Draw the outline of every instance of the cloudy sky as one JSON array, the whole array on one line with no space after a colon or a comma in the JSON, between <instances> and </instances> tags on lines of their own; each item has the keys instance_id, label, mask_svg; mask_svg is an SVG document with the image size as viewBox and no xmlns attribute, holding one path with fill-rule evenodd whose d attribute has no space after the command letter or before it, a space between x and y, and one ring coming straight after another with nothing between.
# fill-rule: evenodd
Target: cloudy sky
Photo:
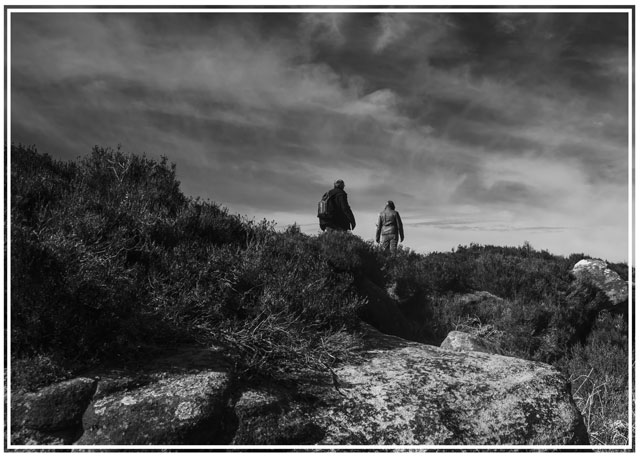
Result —
<instances>
[{"instance_id":1,"label":"cloudy sky","mask_svg":"<svg viewBox=\"0 0 640 457\"><path fill-rule=\"evenodd\" d=\"M445 251L471 243L517 246L526 242L555 254L585 253L613 261L628 260L628 77L628 15L622 12L596 13L577 12L445 13L386 10L377 13L349 12L225 13L213 10L207 13L129 13L13 12L10 26L11 142L36 145L40 151L65 160L87 154L95 144L156 157L164 155L176 164L183 193L221 203L233 213L277 221L279 229L296 222L305 233L317 234L316 202L338 177L344 180L357 223L354 233L366 240L374 238L377 215L388 199L394 200L405 224L405 245L419 252Z\"/></svg>"}]
</instances>

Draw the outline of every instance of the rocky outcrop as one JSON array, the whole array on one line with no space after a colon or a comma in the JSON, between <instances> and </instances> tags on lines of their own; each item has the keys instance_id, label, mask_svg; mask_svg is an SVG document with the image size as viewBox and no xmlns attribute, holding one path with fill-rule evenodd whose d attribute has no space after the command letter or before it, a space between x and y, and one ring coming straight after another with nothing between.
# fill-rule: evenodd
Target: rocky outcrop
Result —
<instances>
[{"instance_id":1,"label":"rocky outcrop","mask_svg":"<svg viewBox=\"0 0 640 457\"><path fill-rule=\"evenodd\" d=\"M588 444L588 439L582 419L573 402L566 379L551 366L482 352L456 352L392 337L371 329L365 337L365 345L356 361L338 367L324 379L300 379L297 383L238 384L223 365L212 360L223 355L212 353L210 365L189 369L158 365L155 373L146 372L141 381L129 375L102 376L96 387L92 380L75 380L48 389L55 392L79 384L90 386L87 396L67 396L64 403L70 412L63 424L76 424L82 416L82 436L71 441L85 445L144 444L308 445L447 445L536 444L543 445ZM11 423L16 437L29 422L24 420ZM51 428L49 423L36 425L42 430ZM12 412L22 407L14 400ZM32 435L32 443L37 443L39 437Z\"/></svg>"},{"instance_id":2,"label":"rocky outcrop","mask_svg":"<svg viewBox=\"0 0 640 457\"><path fill-rule=\"evenodd\" d=\"M576 263L573 268L572 272L576 278L584 280L594 285L604 292L614 306L627 303L629 292L629 284L624 280L615 272L607 267L606 261L594 259L583 259Z\"/></svg>"},{"instance_id":3,"label":"rocky outcrop","mask_svg":"<svg viewBox=\"0 0 640 457\"><path fill-rule=\"evenodd\" d=\"M136 389L116 391L94 401L83 415L84 434L77 444L92 445L108 443L113 444L218 444L228 442L225 406L231 378L227 372L205 371L194 374L181 374L168 377Z\"/></svg>"},{"instance_id":4,"label":"rocky outcrop","mask_svg":"<svg viewBox=\"0 0 640 457\"><path fill-rule=\"evenodd\" d=\"M328 390L310 386L293 396L279 397L265 393L253 396L261 403L271 405L239 416L240 429L252 428L254 435L247 435L255 440L257 429L276 435L283 425L274 420L274 409L286 410L289 418L285 425L299 424L297 431L307 430L297 435L316 444L341 445L402 445L581 444L589 442L582 419L573 402L566 381L559 372L549 366L497 355L452 352L417 343L411 343L395 337L372 334L371 344L365 353L365 362L342 367L335 372L339 381L338 389ZM236 439L237 444L250 444L242 439Z\"/></svg>"},{"instance_id":5,"label":"rocky outcrop","mask_svg":"<svg viewBox=\"0 0 640 457\"><path fill-rule=\"evenodd\" d=\"M78 378L49 386L35 393L19 393L11 396L11 428L17 432L11 437L16 444L68 444L77 439L82 432L81 423L83 413L91 401L96 389L96 380L88 378Z\"/></svg>"},{"instance_id":6,"label":"rocky outcrop","mask_svg":"<svg viewBox=\"0 0 640 457\"><path fill-rule=\"evenodd\" d=\"M469 351L482 352L492 354L501 354L502 352L498 346L484 339L465 332L457 331L451 331L440 345L441 349L456 351Z\"/></svg>"}]
</instances>

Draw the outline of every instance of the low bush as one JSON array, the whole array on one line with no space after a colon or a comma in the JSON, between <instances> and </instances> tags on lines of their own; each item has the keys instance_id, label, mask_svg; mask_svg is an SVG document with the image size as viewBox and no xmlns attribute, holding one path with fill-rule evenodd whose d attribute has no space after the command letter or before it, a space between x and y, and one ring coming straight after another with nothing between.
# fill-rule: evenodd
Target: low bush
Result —
<instances>
[{"instance_id":1,"label":"low bush","mask_svg":"<svg viewBox=\"0 0 640 457\"><path fill-rule=\"evenodd\" d=\"M630 431L629 410L629 365L627 333L628 322L622 316L604 312L599 315L593 330L584 343L575 344L571 349L556 365L565 371L571 383L573 396L582 414L593 444L600 445L621 445L628 444Z\"/></svg>"},{"instance_id":2,"label":"low bush","mask_svg":"<svg viewBox=\"0 0 640 457\"><path fill-rule=\"evenodd\" d=\"M31 357L23 358L17 358L12 361L12 378L11 383L13 392L22 391L33 391L59 381L65 380L71 376L71 373L63 368L61 362L54 360L50 357L45 355L40 354Z\"/></svg>"},{"instance_id":3,"label":"low bush","mask_svg":"<svg viewBox=\"0 0 640 457\"><path fill-rule=\"evenodd\" d=\"M245 220L214 204L184 197L180 192L174 165L110 149L94 148L91 154L75 163L58 162L32 148L12 146L12 279L11 303L12 357L37 367L41 356L60 364L61 370L78 370L100 362L137 356L138 349L147 345L180 341L221 342L228 344L240 370L248 374L279 375L293 368L325 369L344 355L355 342L358 310L365 301L351 288L354 277L366 273L375 254L370 246L353 236L308 237L292 226L286 233L276 233L273 222ZM16 386L24 382L16 377Z\"/></svg>"}]
</instances>

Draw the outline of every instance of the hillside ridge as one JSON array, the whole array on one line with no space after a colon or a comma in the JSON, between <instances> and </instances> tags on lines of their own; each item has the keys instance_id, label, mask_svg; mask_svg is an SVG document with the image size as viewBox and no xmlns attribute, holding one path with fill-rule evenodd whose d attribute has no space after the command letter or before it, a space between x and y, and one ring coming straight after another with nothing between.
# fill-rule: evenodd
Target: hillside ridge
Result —
<instances>
[{"instance_id":1,"label":"hillside ridge","mask_svg":"<svg viewBox=\"0 0 640 457\"><path fill-rule=\"evenodd\" d=\"M596 285L573 275L574 264L589 257L580 253L564 257L533 249L527 242L521 247L459 246L455 251L420 254L405 248L392 256L350 233L307 236L294 225L281 232L271 222L246 220L213 203L183 196L172 164L107 148L95 147L91 154L74 162L59 162L33 148L11 145L12 391L24 396L104 364L132 366L148 358L148 348L160 345L195 345L222 348L234 377L251 382L290 383L300 379L322 379L330 385L337 368L357 364L367 323L411 341L438 346L453 329L487 339L505 355L556 366L573 385L578 408L585 413L592 405L581 401L598 389L606 375L608 401L597 422L585 424L593 442L619 443L626 438L619 419L626 417L628 321L624 306L614 302ZM627 265L606 263L609 270L627 276ZM489 294L482 301L462 298L479 292Z\"/></svg>"}]
</instances>

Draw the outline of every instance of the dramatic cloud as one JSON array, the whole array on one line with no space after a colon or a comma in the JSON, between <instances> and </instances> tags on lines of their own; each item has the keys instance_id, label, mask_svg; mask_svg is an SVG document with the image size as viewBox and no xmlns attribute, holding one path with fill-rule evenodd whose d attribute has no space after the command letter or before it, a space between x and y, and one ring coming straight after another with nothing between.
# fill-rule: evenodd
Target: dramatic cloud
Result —
<instances>
[{"instance_id":1,"label":"dramatic cloud","mask_svg":"<svg viewBox=\"0 0 640 457\"><path fill-rule=\"evenodd\" d=\"M97 144L155 156L165 155L177 164L183 192L227 205L229 211L277 221L280 227L297 222L310 235L318 231L314 210L316 200L338 178L344 178L358 224L355 233L368 240L374 237L376 217L387 199L393 199L407 224L407 246L420 251L446 250L470 242L514 245L529 241L536 247L560 254L583 252L613 260L626 260L628 248L628 16L623 13L515 13L507 13L271 13L12 13L11 18L11 141L37 145L40 150L63 159L75 159Z\"/></svg>"}]
</instances>

